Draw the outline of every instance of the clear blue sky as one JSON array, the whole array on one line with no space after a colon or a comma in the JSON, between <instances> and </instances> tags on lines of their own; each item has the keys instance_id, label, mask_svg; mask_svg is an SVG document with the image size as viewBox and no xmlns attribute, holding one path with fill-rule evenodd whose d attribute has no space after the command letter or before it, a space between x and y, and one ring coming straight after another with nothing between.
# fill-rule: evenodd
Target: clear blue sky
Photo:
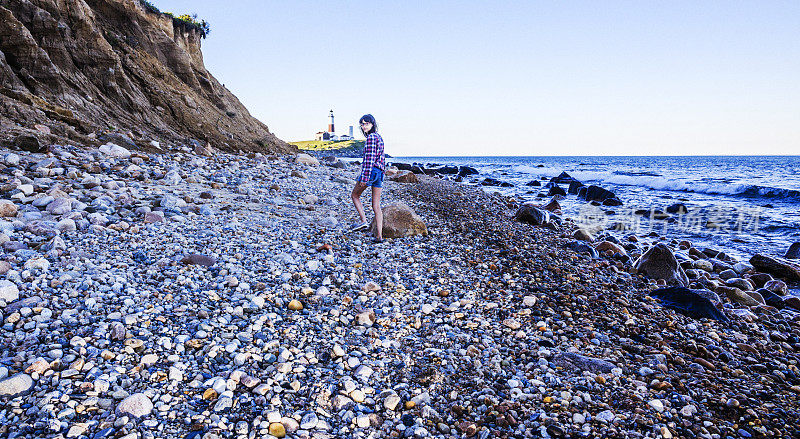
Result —
<instances>
[{"instance_id":1,"label":"clear blue sky","mask_svg":"<svg viewBox=\"0 0 800 439\"><path fill-rule=\"evenodd\" d=\"M307 140L326 127L328 110L335 110L337 132L342 133L364 113L374 114L391 155L605 155L800 154L800 1L401 1L265 1L151 0L161 11L196 13L211 23L212 32L202 45L207 69L238 96L251 112L283 140Z\"/></svg>"}]
</instances>

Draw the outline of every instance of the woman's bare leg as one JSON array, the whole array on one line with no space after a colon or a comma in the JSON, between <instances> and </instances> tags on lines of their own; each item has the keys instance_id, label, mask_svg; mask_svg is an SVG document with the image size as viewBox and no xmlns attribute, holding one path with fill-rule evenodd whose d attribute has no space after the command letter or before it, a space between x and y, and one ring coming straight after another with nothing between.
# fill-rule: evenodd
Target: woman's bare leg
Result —
<instances>
[{"instance_id":1,"label":"woman's bare leg","mask_svg":"<svg viewBox=\"0 0 800 439\"><path fill-rule=\"evenodd\" d=\"M382 240L383 215L380 203L381 201L381 196L382 188L378 187L372 187L372 207L375 215L376 225L376 239Z\"/></svg>"},{"instance_id":2,"label":"woman's bare leg","mask_svg":"<svg viewBox=\"0 0 800 439\"><path fill-rule=\"evenodd\" d=\"M357 182L351 194L351 198L355 208L356 209L362 223L366 223L366 218L363 205L360 199L361 195L367 186L365 182Z\"/></svg>"}]
</instances>

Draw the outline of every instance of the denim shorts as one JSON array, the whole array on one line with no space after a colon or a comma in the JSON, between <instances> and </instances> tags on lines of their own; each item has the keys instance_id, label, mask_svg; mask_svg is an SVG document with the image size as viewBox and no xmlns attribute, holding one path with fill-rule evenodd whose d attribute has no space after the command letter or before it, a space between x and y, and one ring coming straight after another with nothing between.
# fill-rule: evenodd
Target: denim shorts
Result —
<instances>
[{"instance_id":1,"label":"denim shorts","mask_svg":"<svg viewBox=\"0 0 800 439\"><path fill-rule=\"evenodd\" d=\"M384 171L376 167L372 167L369 180L366 185L374 187L382 188L384 177Z\"/></svg>"}]
</instances>

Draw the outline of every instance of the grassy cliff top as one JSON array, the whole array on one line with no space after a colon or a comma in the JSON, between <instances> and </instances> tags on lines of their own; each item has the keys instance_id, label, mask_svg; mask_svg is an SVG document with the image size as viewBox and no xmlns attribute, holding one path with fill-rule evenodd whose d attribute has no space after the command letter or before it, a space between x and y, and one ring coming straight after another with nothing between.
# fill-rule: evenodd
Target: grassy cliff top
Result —
<instances>
[{"instance_id":1,"label":"grassy cliff top","mask_svg":"<svg viewBox=\"0 0 800 439\"><path fill-rule=\"evenodd\" d=\"M364 146L364 140L347 140L345 141L304 141L288 142L296 147L301 150L312 151L329 151L347 149L356 147L360 148Z\"/></svg>"}]
</instances>

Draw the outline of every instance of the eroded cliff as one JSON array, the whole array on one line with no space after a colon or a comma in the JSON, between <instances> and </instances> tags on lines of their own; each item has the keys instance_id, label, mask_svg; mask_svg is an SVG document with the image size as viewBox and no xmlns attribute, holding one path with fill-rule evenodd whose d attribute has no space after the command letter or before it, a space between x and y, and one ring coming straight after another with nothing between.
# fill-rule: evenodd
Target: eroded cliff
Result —
<instances>
[{"instance_id":1,"label":"eroded cliff","mask_svg":"<svg viewBox=\"0 0 800 439\"><path fill-rule=\"evenodd\" d=\"M0 0L0 144L24 146L34 135L42 146L54 143L93 144L109 137L130 139L140 147L150 147L151 140L159 141L162 146L202 145L229 151L254 151L287 152L295 149L271 134L266 125L255 119L234 95L217 81L205 68L201 51L202 32L176 23L169 16L148 10L137 0Z\"/></svg>"}]
</instances>

